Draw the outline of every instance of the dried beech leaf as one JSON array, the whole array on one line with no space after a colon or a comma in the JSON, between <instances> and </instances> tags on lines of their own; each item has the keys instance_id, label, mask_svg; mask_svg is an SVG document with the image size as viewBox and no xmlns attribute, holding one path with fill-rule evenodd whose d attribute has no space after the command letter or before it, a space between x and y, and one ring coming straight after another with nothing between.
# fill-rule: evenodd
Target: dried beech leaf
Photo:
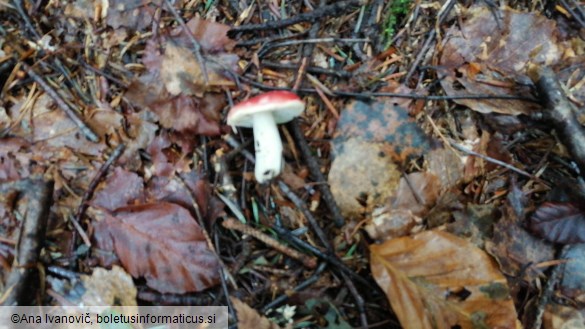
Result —
<instances>
[{"instance_id":1,"label":"dried beech leaf","mask_svg":"<svg viewBox=\"0 0 585 329\"><path fill-rule=\"evenodd\" d=\"M142 178L135 173L127 171L117 166L112 173L107 178L100 189L96 192L92 202L92 206L98 206L112 211L116 209L130 204L134 201L143 199L144 190Z\"/></svg>"},{"instance_id":2,"label":"dried beech leaf","mask_svg":"<svg viewBox=\"0 0 585 329\"><path fill-rule=\"evenodd\" d=\"M267 319L267 318L261 315L255 310L237 298L231 297L232 304L237 314L238 322L238 328L243 329L281 329L281 327Z\"/></svg>"},{"instance_id":3,"label":"dried beech leaf","mask_svg":"<svg viewBox=\"0 0 585 329\"><path fill-rule=\"evenodd\" d=\"M114 251L127 271L135 278L144 277L148 286L163 293L180 293L200 291L215 285L219 282L219 264L216 256L208 247L202 230L187 210L178 204L163 203L134 206L119 209L110 215L106 213L102 220L98 221L94 224L94 238L101 254Z\"/></svg>"},{"instance_id":4,"label":"dried beech leaf","mask_svg":"<svg viewBox=\"0 0 585 329\"><path fill-rule=\"evenodd\" d=\"M582 210L578 208L575 204L569 203L558 203L546 202L539 207L530 219L530 229L539 236L549 241L556 243L568 244L581 243L585 242L585 215Z\"/></svg>"},{"instance_id":5,"label":"dried beech leaf","mask_svg":"<svg viewBox=\"0 0 585 329\"><path fill-rule=\"evenodd\" d=\"M379 245L371 245L371 267L372 273L379 286L385 291L394 311L403 326L410 328L452 328L457 327L462 329L481 328L520 328L513 302L509 295L506 279L499 271L496 263L485 253L467 241L445 232L435 230L423 232L414 236L394 239Z\"/></svg>"},{"instance_id":6,"label":"dried beech leaf","mask_svg":"<svg viewBox=\"0 0 585 329\"><path fill-rule=\"evenodd\" d=\"M585 302L585 244L576 244L569 247L565 254L565 258L569 260L564 266L560 289L563 295L580 303Z\"/></svg>"},{"instance_id":7,"label":"dried beech leaf","mask_svg":"<svg viewBox=\"0 0 585 329\"><path fill-rule=\"evenodd\" d=\"M543 329L585 329L585 309L561 305L554 303L547 303L543 318Z\"/></svg>"},{"instance_id":8,"label":"dried beech leaf","mask_svg":"<svg viewBox=\"0 0 585 329\"><path fill-rule=\"evenodd\" d=\"M440 61L443 68L441 75L441 85L448 95L488 94L497 95L530 95L530 89L522 85L527 82L526 63L530 62L545 65L555 64L560 61L563 50L554 21L535 13L525 13L506 8L500 8L491 13L487 7L476 6L469 9L461 26L453 26L447 33ZM476 100L456 99L456 103L461 104L481 113L526 114L537 107L533 104L517 100L489 99ZM493 19L492 13L502 18L497 20Z\"/></svg>"},{"instance_id":9,"label":"dried beech leaf","mask_svg":"<svg viewBox=\"0 0 585 329\"><path fill-rule=\"evenodd\" d=\"M136 306L137 290L131 276L118 266L113 266L111 270L107 270L103 268L96 267L91 276L83 275L81 278L85 288L85 291L82 297L82 304L92 306L112 306L116 305L127 306Z\"/></svg>"}]
</instances>

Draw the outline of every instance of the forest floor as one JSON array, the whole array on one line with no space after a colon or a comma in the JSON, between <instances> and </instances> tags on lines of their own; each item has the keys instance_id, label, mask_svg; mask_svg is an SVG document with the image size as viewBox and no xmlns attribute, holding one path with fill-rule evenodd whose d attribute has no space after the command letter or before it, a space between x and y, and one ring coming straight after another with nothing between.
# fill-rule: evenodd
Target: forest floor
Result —
<instances>
[{"instance_id":1,"label":"forest floor","mask_svg":"<svg viewBox=\"0 0 585 329\"><path fill-rule=\"evenodd\" d=\"M585 181L585 135L581 126L585 119L585 7L582 1L452 1L403 0L283 1L146 0L0 1L0 281L1 301L5 304L76 305L229 305L230 326L242 328L585 328ZM300 117L277 127L283 143L284 171L277 177L261 185L254 176L256 143L250 128L231 129L225 121L231 108L251 97L278 89L298 94L305 108Z\"/></svg>"}]
</instances>

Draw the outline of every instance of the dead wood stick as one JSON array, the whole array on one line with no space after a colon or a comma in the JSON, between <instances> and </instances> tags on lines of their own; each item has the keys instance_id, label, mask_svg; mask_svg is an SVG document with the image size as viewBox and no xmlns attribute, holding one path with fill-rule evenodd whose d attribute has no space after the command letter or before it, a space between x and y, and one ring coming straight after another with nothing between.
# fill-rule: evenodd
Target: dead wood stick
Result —
<instances>
[{"instance_id":1,"label":"dead wood stick","mask_svg":"<svg viewBox=\"0 0 585 329\"><path fill-rule=\"evenodd\" d=\"M570 102L553 71L549 68L532 67L529 71L529 75L535 84L538 92L544 104L546 111L542 113L545 121L550 122L560 135L561 140L567 147L573 157L579 168L581 175L585 175L585 131L577 119L577 110L574 105Z\"/></svg>"},{"instance_id":2,"label":"dead wood stick","mask_svg":"<svg viewBox=\"0 0 585 329\"><path fill-rule=\"evenodd\" d=\"M303 22L313 22L327 16L339 16L344 12L350 9L354 6L360 5L364 1L358 0L345 0L344 1L340 1L316 9L311 12L299 14L294 17L277 21L271 21L260 24L249 24L236 27L228 31L228 36L232 39L237 33L244 32L255 31L272 30L281 28Z\"/></svg>"},{"instance_id":3,"label":"dead wood stick","mask_svg":"<svg viewBox=\"0 0 585 329\"><path fill-rule=\"evenodd\" d=\"M305 202L301 199L292 191L288 185L279 179L278 184L281 190L295 205L302 213L305 217L318 238L326 249L329 254L334 255L333 249L323 230L319 225L316 219L309 210L305 204Z\"/></svg>"},{"instance_id":4,"label":"dead wood stick","mask_svg":"<svg viewBox=\"0 0 585 329\"><path fill-rule=\"evenodd\" d=\"M59 108L66 113L67 116L75 123L87 140L94 142L98 142L99 138L97 134L93 132L91 128L86 125L80 117L78 113L67 104L63 99L49 84L44 81L42 77L35 72L27 63L21 62L21 66L26 72L56 103Z\"/></svg>"},{"instance_id":5,"label":"dead wood stick","mask_svg":"<svg viewBox=\"0 0 585 329\"><path fill-rule=\"evenodd\" d=\"M110 166L122 155L125 148L125 144L120 144L112 153L106 162L101 166L83 195L75 215L71 220L75 230L73 230L72 242L70 245L70 252L73 252L77 244L78 234L87 246L91 246L89 238L82 228L80 224L81 219L89 205L87 204L92 197L99 183L106 174Z\"/></svg>"},{"instance_id":6,"label":"dead wood stick","mask_svg":"<svg viewBox=\"0 0 585 329\"><path fill-rule=\"evenodd\" d=\"M265 234L232 218L225 218L222 223L223 227L230 229L236 230L243 233L251 236L259 240L265 244L278 251L288 256L301 262L306 267L312 269L317 266L317 262L314 257L310 257L282 244L276 240Z\"/></svg>"},{"instance_id":7,"label":"dead wood stick","mask_svg":"<svg viewBox=\"0 0 585 329\"><path fill-rule=\"evenodd\" d=\"M355 281L358 282L371 290L376 290L377 285L374 285L351 269L340 259L334 254L333 255L324 253L319 249L296 236L281 226L274 225L272 227L281 237L289 242L309 251L318 258L330 264L333 268L346 273Z\"/></svg>"},{"instance_id":8,"label":"dead wood stick","mask_svg":"<svg viewBox=\"0 0 585 329\"><path fill-rule=\"evenodd\" d=\"M315 283L321 278L321 273L327 268L327 263L321 263L312 275L308 279L294 287L291 291L299 292L305 289ZM272 309L274 309L279 306L283 303L287 301L291 296L290 292L287 292L274 299L267 304L263 306L261 312L265 313Z\"/></svg>"},{"instance_id":9,"label":"dead wood stick","mask_svg":"<svg viewBox=\"0 0 585 329\"><path fill-rule=\"evenodd\" d=\"M296 118L290 125L293 136L306 162L312 176L317 184L318 189L321 191L323 198L332 215L334 222L337 227L343 226L345 221L340 209L335 200L332 194L326 179L322 172L319 164L316 159L312 156L311 151L297 120Z\"/></svg>"},{"instance_id":10,"label":"dead wood stick","mask_svg":"<svg viewBox=\"0 0 585 329\"><path fill-rule=\"evenodd\" d=\"M99 183L105 175L112 164L122 155L125 148L125 144L119 144L106 161L99 169L82 197L82 199L76 213L75 218L76 221L79 222L88 206L88 202L92 197Z\"/></svg>"},{"instance_id":11,"label":"dead wood stick","mask_svg":"<svg viewBox=\"0 0 585 329\"><path fill-rule=\"evenodd\" d=\"M435 41L437 30L433 28L428 34L427 38L424 43L411 66L408 71L403 81L408 83L414 73L418 68L420 63L423 59L427 52ZM447 18L449 13L456 3L456 0L450 0L444 4L439 13L438 24L441 24Z\"/></svg>"},{"instance_id":12,"label":"dead wood stick","mask_svg":"<svg viewBox=\"0 0 585 329\"><path fill-rule=\"evenodd\" d=\"M555 268L551 270L545 287L540 297L537 305L536 314L534 317L534 322L530 328L536 329L540 329L542 325L543 317L546 306L549 302L554 292L556 286L563 272L565 267L565 263L560 263ZM567 254L572 246L566 244L562 249L558 258L560 260L567 260Z\"/></svg>"},{"instance_id":13,"label":"dead wood stick","mask_svg":"<svg viewBox=\"0 0 585 329\"><path fill-rule=\"evenodd\" d=\"M8 277L5 290L0 297L0 304L5 306L24 305L28 305L33 302L37 294L32 291L36 286L33 279L35 274L38 274L38 263L40 252L44 242L45 233L51 205L53 193L53 182L46 182L42 180L24 180L22 181L0 184L0 194L5 195L8 191L16 190L24 194L28 197L28 204L26 214L20 229L20 235L16 251L17 254L11 271Z\"/></svg>"}]
</instances>

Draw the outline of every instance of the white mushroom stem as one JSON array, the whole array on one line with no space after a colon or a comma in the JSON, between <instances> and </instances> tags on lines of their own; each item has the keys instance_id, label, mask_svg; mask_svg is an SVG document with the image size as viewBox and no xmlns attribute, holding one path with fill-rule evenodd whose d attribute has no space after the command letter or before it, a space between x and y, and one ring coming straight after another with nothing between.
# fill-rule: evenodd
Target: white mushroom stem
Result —
<instances>
[{"instance_id":1,"label":"white mushroom stem","mask_svg":"<svg viewBox=\"0 0 585 329\"><path fill-rule=\"evenodd\" d=\"M282 160L282 144L276 124L271 113L264 112L254 114L253 119L253 128L255 151L255 175L256 179L259 183L263 183L277 176L281 172L283 163Z\"/></svg>"}]
</instances>

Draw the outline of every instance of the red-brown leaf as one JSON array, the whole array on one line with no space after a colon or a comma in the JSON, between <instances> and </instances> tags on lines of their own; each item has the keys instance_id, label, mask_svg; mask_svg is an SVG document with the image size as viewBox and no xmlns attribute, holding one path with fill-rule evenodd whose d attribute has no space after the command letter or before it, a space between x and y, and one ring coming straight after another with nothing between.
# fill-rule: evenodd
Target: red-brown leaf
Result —
<instances>
[{"instance_id":1,"label":"red-brown leaf","mask_svg":"<svg viewBox=\"0 0 585 329\"><path fill-rule=\"evenodd\" d=\"M169 203L158 203L123 208L119 209L111 215L106 214L103 220L94 223L94 238L98 248L104 251L115 252L125 269L134 277L144 277L148 286L163 293L180 293L200 291L215 285L219 282L219 264L216 256L208 247L202 230L186 209L178 205Z\"/></svg>"},{"instance_id":2,"label":"red-brown leaf","mask_svg":"<svg viewBox=\"0 0 585 329\"><path fill-rule=\"evenodd\" d=\"M555 203L547 202L540 206L530 218L530 228L533 232L547 240L556 243L568 244L581 243L585 242L585 216L582 210L578 208L575 204L569 203Z\"/></svg>"},{"instance_id":3,"label":"red-brown leaf","mask_svg":"<svg viewBox=\"0 0 585 329\"><path fill-rule=\"evenodd\" d=\"M91 205L99 206L112 211L127 205L136 200L142 200L144 195L143 180L136 173L127 171L119 167L116 167L113 173L108 176L102 188L96 192Z\"/></svg>"}]
</instances>

